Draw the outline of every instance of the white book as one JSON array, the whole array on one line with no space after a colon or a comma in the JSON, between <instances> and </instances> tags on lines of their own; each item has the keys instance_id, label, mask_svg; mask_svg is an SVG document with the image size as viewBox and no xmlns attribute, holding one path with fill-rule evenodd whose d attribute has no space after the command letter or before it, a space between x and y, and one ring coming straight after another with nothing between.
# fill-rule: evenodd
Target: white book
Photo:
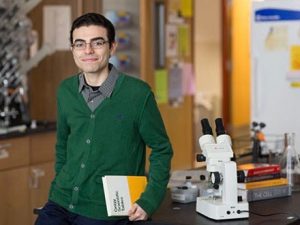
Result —
<instances>
[{"instance_id":1,"label":"white book","mask_svg":"<svg viewBox=\"0 0 300 225\"><path fill-rule=\"evenodd\" d=\"M127 216L129 210L134 202L139 199L140 195L142 194L145 189L147 184L147 180L145 176L106 176L102 177L105 199L108 216Z\"/></svg>"}]
</instances>

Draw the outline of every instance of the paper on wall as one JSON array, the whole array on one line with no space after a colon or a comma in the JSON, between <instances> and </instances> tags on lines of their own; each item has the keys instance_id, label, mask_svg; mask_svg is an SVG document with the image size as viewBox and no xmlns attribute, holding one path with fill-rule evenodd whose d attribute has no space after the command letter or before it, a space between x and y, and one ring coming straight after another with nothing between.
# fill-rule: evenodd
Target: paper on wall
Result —
<instances>
[{"instance_id":1,"label":"paper on wall","mask_svg":"<svg viewBox=\"0 0 300 225\"><path fill-rule=\"evenodd\" d=\"M166 70L165 69L155 70L155 95L157 103L160 104L168 103L168 75Z\"/></svg>"},{"instance_id":2,"label":"paper on wall","mask_svg":"<svg viewBox=\"0 0 300 225\"><path fill-rule=\"evenodd\" d=\"M69 37L69 33L71 25L71 7L68 5L46 5L43 9L43 37L44 43L47 43L54 47L57 50L69 50L70 48Z\"/></svg>"},{"instance_id":3,"label":"paper on wall","mask_svg":"<svg viewBox=\"0 0 300 225\"><path fill-rule=\"evenodd\" d=\"M180 66L181 65L175 64L170 68L169 73L169 99L171 103L174 102L180 103L183 101L183 97L182 78L182 70Z\"/></svg>"},{"instance_id":4,"label":"paper on wall","mask_svg":"<svg viewBox=\"0 0 300 225\"><path fill-rule=\"evenodd\" d=\"M174 57L178 56L178 26L169 24L167 24L166 27L166 56L169 57Z\"/></svg>"},{"instance_id":5,"label":"paper on wall","mask_svg":"<svg viewBox=\"0 0 300 225\"><path fill-rule=\"evenodd\" d=\"M190 57L191 55L191 43L190 30L190 26L186 24L182 24L184 25L180 25L178 29L178 36L179 44L178 51L180 56L185 57Z\"/></svg>"},{"instance_id":6,"label":"paper on wall","mask_svg":"<svg viewBox=\"0 0 300 225\"><path fill-rule=\"evenodd\" d=\"M193 70L192 64L190 63L183 63L182 67L183 85L183 93L186 95L193 95L196 93L196 89L195 76Z\"/></svg>"}]
</instances>

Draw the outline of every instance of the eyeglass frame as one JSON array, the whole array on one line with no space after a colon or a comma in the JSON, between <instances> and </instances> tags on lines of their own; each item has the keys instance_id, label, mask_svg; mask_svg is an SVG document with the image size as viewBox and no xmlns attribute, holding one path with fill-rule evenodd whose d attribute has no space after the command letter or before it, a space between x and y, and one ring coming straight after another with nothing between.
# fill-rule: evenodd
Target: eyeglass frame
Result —
<instances>
[{"instance_id":1,"label":"eyeglass frame","mask_svg":"<svg viewBox=\"0 0 300 225\"><path fill-rule=\"evenodd\" d=\"M71 43L71 47L75 50L79 50L78 51L84 50L86 49L88 44L90 45L90 48L95 49L99 49L103 48L103 46L107 43L109 43L109 40L105 40L105 39L101 37L96 37L98 38L92 38L90 42L86 42L85 40L80 39L76 39L72 45ZM82 48L79 48L75 46L77 40L77 42L82 42L83 46ZM98 46L93 46L93 43L97 41L102 41L102 44Z\"/></svg>"}]
</instances>

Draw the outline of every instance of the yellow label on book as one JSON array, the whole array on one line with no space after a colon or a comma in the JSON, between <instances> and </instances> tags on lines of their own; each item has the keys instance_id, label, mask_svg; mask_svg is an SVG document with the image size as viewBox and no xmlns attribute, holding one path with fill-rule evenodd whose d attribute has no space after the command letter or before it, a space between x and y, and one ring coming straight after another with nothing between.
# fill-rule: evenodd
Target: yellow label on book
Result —
<instances>
[{"instance_id":1,"label":"yellow label on book","mask_svg":"<svg viewBox=\"0 0 300 225\"><path fill-rule=\"evenodd\" d=\"M146 177L140 176L129 176L127 177L129 189L131 200L132 204L133 203L139 198L141 194L145 189L147 182Z\"/></svg>"},{"instance_id":2,"label":"yellow label on book","mask_svg":"<svg viewBox=\"0 0 300 225\"><path fill-rule=\"evenodd\" d=\"M246 189L248 190L257 188L270 187L275 186L284 185L288 184L288 180L285 178L280 178L276 179L273 179L260 181L245 183L238 183L238 188L242 189Z\"/></svg>"}]
</instances>

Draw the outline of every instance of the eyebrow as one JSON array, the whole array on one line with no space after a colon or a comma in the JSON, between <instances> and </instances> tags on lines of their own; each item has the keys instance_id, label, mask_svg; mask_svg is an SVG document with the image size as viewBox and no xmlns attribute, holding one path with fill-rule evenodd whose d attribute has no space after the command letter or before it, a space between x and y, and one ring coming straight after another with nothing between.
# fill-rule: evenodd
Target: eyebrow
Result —
<instances>
[{"instance_id":1,"label":"eyebrow","mask_svg":"<svg viewBox=\"0 0 300 225\"><path fill-rule=\"evenodd\" d=\"M96 37L91 39L90 40L90 41L101 40L105 41L106 40L102 37ZM80 39L75 39L74 42L79 41L87 42L85 41L87 40Z\"/></svg>"}]
</instances>

